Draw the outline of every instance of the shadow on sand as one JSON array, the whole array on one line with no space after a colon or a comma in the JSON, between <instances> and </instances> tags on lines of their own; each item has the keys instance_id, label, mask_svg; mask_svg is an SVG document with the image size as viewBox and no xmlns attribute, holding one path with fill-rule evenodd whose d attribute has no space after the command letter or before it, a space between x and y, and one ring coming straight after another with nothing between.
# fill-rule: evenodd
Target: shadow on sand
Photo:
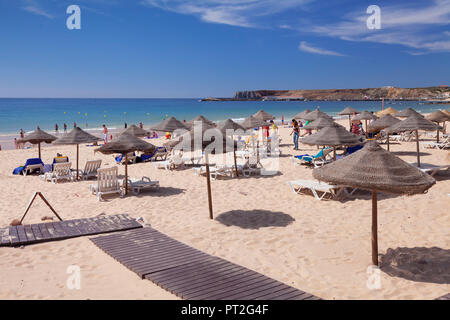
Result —
<instances>
[{"instance_id":1,"label":"shadow on sand","mask_svg":"<svg viewBox=\"0 0 450 320\"><path fill-rule=\"evenodd\" d=\"M216 217L216 220L227 226L237 226L244 229L257 229L267 227L286 227L296 220L289 215L284 213L265 210L233 210L221 214Z\"/></svg>"},{"instance_id":2,"label":"shadow on sand","mask_svg":"<svg viewBox=\"0 0 450 320\"><path fill-rule=\"evenodd\" d=\"M450 250L434 247L429 248L423 247L417 247L413 248L404 248L388 249L385 255L381 255L380 263L380 267L382 271L391 276L400 277L412 281L433 283L442 284L450 284Z\"/></svg>"},{"instance_id":3,"label":"shadow on sand","mask_svg":"<svg viewBox=\"0 0 450 320\"><path fill-rule=\"evenodd\" d=\"M391 153L395 154L397 156L417 156L417 152L415 151L391 151ZM420 157L432 155L430 153L426 152L419 152Z\"/></svg>"}]
</instances>

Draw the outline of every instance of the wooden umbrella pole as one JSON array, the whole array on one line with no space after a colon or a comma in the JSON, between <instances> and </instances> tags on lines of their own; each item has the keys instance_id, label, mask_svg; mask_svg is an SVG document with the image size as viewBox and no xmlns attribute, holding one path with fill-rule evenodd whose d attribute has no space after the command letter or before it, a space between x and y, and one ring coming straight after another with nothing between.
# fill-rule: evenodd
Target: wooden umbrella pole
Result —
<instances>
[{"instance_id":1,"label":"wooden umbrella pole","mask_svg":"<svg viewBox=\"0 0 450 320\"><path fill-rule=\"evenodd\" d=\"M207 187L208 199L209 211L209 215L210 219L213 219L213 211L212 200L211 189L210 174L209 161L208 154L209 153L205 152L205 165L206 169Z\"/></svg>"},{"instance_id":2,"label":"wooden umbrella pole","mask_svg":"<svg viewBox=\"0 0 450 320\"><path fill-rule=\"evenodd\" d=\"M415 130L416 140L417 156L417 163L419 168L421 167L420 160L420 156L419 143L419 139L418 130Z\"/></svg>"},{"instance_id":3,"label":"wooden umbrella pole","mask_svg":"<svg viewBox=\"0 0 450 320\"><path fill-rule=\"evenodd\" d=\"M368 138L367 127L367 120L365 120L365 134L366 140Z\"/></svg>"},{"instance_id":4,"label":"wooden umbrella pole","mask_svg":"<svg viewBox=\"0 0 450 320\"><path fill-rule=\"evenodd\" d=\"M77 148L76 164L76 178L78 181L79 177L79 145L78 143L76 148Z\"/></svg>"},{"instance_id":5,"label":"wooden umbrella pole","mask_svg":"<svg viewBox=\"0 0 450 320\"><path fill-rule=\"evenodd\" d=\"M387 151L390 151L390 145L389 132L387 135Z\"/></svg>"},{"instance_id":6,"label":"wooden umbrella pole","mask_svg":"<svg viewBox=\"0 0 450 320\"><path fill-rule=\"evenodd\" d=\"M351 115L347 115L349 116L349 126L351 132Z\"/></svg>"},{"instance_id":7,"label":"wooden umbrella pole","mask_svg":"<svg viewBox=\"0 0 450 320\"><path fill-rule=\"evenodd\" d=\"M38 151L39 159L41 159L41 146L39 141L38 146Z\"/></svg>"},{"instance_id":8,"label":"wooden umbrella pole","mask_svg":"<svg viewBox=\"0 0 450 320\"><path fill-rule=\"evenodd\" d=\"M237 165L236 151L233 146L234 161L235 167L236 178L237 177L239 177Z\"/></svg>"},{"instance_id":9,"label":"wooden umbrella pole","mask_svg":"<svg viewBox=\"0 0 450 320\"><path fill-rule=\"evenodd\" d=\"M126 153L125 156L125 195L129 194L128 193L128 153Z\"/></svg>"},{"instance_id":10,"label":"wooden umbrella pole","mask_svg":"<svg viewBox=\"0 0 450 320\"><path fill-rule=\"evenodd\" d=\"M439 143L439 127L437 130L437 143ZM439 126L439 123L438 124Z\"/></svg>"},{"instance_id":11,"label":"wooden umbrella pole","mask_svg":"<svg viewBox=\"0 0 450 320\"><path fill-rule=\"evenodd\" d=\"M378 265L378 247L377 226L377 192L374 190L372 190L372 261L373 265L379 266Z\"/></svg>"},{"instance_id":12,"label":"wooden umbrella pole","mask_svg":"<svg viewBox=\"0 0 450 320\"><path fill-rule=\"evenodd\" d=\"M334 153L333 158L335 162L336 160L336 146L333 146L333 151Z\"/></svg>"}]
</instances>

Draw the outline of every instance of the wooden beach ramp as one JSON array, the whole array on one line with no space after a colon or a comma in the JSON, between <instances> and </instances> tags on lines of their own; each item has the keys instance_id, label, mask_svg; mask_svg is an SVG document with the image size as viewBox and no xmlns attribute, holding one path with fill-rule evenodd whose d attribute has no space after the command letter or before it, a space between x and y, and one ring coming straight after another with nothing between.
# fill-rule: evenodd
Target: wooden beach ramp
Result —
<instances>
[{"instance_id":1,"label":"wooden beach ramp","mask_svg":"<svg viewBox=\"0 0 450 320\"><path fill-rule=\"evenodd\" d=\"M92 218L70 220L15 226L9 226L5 228L0 228L0 246L11 246L11 247L66 239L83 236L96 235L98 234L142 228L142 225L132 218L125 214L117 215L103 215Z\"/></svg>"},{"instance_id":2,"label":"wooden beach ramp","mask_svg":"<svg viewBox=\"0 0 450 320\"><path fill-rule=\"evenodd\" d=\"M159 286L183 299L196 300L279 300L283 299L298 300L315 300L319 298L253 271L220 258L207 254L171 238L149 226L144 228L102 236L90 239L95 245L144 279L150 280Z\"/></svg>"}]
</instances>

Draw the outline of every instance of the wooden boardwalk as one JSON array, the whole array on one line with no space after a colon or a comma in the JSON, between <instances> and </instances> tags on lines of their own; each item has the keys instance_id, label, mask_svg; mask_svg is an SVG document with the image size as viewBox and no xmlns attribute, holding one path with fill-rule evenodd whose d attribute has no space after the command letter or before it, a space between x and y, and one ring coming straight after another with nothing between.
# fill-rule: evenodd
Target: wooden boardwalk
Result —
<instances>
[{"instance_id":1,"label":"wooden boardwalk","mask_svg":"<svg viewBox=\"0 0 450 320\"><path fill-rule=\"evenodd\" d=\"M212 256L184 244L165 235L150 227L97 237L91 239L98 247L144 279L148 279L168 291L183 299L196 300L287 300L315 300L319 298L287 285L246 268L217 257Z\"/></svg>"},{"instance_id":2,"label":"wooden boardwalk","mask_svg":"<svg viewBox=\"0 0 450 320\"><path fill-rule=\"evenodd\" d=\"M121 215L101 216L92 218L69 220L54 222L15 226L9 226L5 228L0 228L0 246L17 246L45 242L54 241L83 236L93 235L117 231L121 231L139 228L143 226L126 214L119 214Z\"/></svg>"}]
</instances>

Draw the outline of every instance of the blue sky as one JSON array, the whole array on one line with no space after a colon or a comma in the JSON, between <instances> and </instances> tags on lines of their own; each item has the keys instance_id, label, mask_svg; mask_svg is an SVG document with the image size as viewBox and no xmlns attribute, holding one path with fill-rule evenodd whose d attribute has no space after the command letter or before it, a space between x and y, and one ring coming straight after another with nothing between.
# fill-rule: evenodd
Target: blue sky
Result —
<instances>
[{"instance_id":1,"label":"blue sky","mask_svg":"<svg viewBox=\"0 0 450 320\"><path fill-rule=\"evenodd\" d=\"M282 89L357 88L391 85L401 87L417 87L449 84L450 64L450 0L411 1L297 0L20 0L0 0L0 97L180 97L232 96L236 90ZM77 4L81 9L81 30L68 30L66 26L67 6ZM381 10L381 30L369 30L366 25L367 16L366 10L369 5L378 5Z\"/></svg>"}]
</instances>

